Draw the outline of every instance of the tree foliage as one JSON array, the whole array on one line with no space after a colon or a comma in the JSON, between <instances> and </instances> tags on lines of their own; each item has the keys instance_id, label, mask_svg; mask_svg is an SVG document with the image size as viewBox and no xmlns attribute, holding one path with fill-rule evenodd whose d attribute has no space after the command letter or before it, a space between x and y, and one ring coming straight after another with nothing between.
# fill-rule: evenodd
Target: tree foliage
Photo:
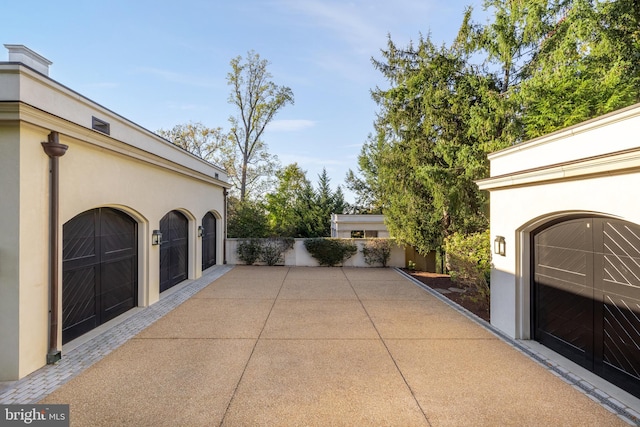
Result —
<instances>
[{"instance_id":1,"label":"tree foliage","mask_svg":"<svg viewBox=\"0 0 640 427\"><path fill-rule=\"evenodd\" d=\"M231 89L228 101L237 108L237 114L228 118L231 125L230 138L234 143L239 161L237 170L228 171L239 192L239 197L243 202L250 191L259 192L256 188L261 182L262 178L272 176L278 165L277 158L268 152L268 147L262 139L266 127L273 119L278 111L288 104L293 104L294 100L293 93L289 87L277 85L271 81L272 75L267 71L268 61L260 58L259 54L249 51L244 59L240 55L231 61L232 71L227 74L227 81Z\"/></svg>"},{"instance_id":2,"label":"tree foliage","mask_svg":"<svg viewBox=\"0 0 640 427\"><path fill-rule=\"evenodd\" d=\"M184 124L179 124L168 130L160 129L157 133L174 144L195 155L214 164L227 168L233 161L229 151L228 137L220 127L216 128L209 128L200 122L191 122Z\"/></svg>"},{"instance_id":3,"label":"tree foliage","mask_svg":"<svg viewBox=\"0 0 640 427\"><path fill-rule=\"evenodd\" d=\"M390 37L380 59L373 59L374 67L387 79L388 87L373 89L372 95L379 109L374 126L374 132L363 146L358 162L358 175L351 171L347 174L347 186L358 195L357 202L367 210L380 210L385 214L389 232L401 242L413 245L422 253L440 247L444 239L454 234L467 235L487 229L487 196L478 191L474 181L488 176L488 153L640 101L640 3L632 0L599 1L581 0L486 0L483 7L493 15L486 24L474 23L471 8L465 11L457 38L449 45L435 45L428 35L405 47L396 46Z\"/></svg>"},{"instance_id":4,"label":"tree foliage","mask_svg":"<svg viewBox=\"0 0 640 427\"><path fill-rule=\"evenodd\" d=\"M411 244L423 253L441 246L443 238L455 232L474 232L487 227L487 197L477 189L473 181L486 175L488 169L486 154L500 147L505 126L497 127L502 113L498 102L500 87L493 75L483 73L469 62L469 55L462 46L436 46L429 37L422 37L416 46L400 49L390 39L381 61L374 61L374 65L390 82L390 89L374 89L373 96L380 109L376 123L377 145L365 147L376 152L375 171L369 171L369 176L375 176L376 191L383 197L388 229L399 241ZM367 162L361 157L361 164Z\"/></svg>"},{"instance_id":5,"label":"tree foliage","mask_svg":"<svg viewBox=\"0 0 640 427\"><path fill-rule=\"evenodd\" d=\"M522 83L521 92L524 113L523 117L527 138L536 137L583 121L640 101L640 2L629 0L594 2L587 0L574 0L567 3L561 15L541 41L539 49L529 65L531 77Z\"/></svg>"},{"instance_id":6,"label":"tree foliage","mask_svg":"<svg viewBox=\"0 0 640 427\"><path fill-rule=\"evenodd\" d=\"M298 217L296 208L301 202L301 198L306 189L312 185L307 178L305 171L300 168L297 163L293 163L276 172L276 185L274 191L266 195L266 209L268 213L269 225L271 231L274 235L285 236L297 236L298 232L300 218Z\"/></svg>"},{"instance_id":7,"label":"tree foliage","mask_svg":"<svg viewBox=\"0 0 640 427\"><path fill-rule=\"evenodd\" d=\"M330 180L325 169L319 176L317 189L314 189L311 183L306 176L306 172L295 163L284 168L276 174L277 179L275 191L266 195L266 202L265 206L268 213L269 223L272 235L295 237L330 237L331 213L343 213L347 205L340 187L333 191L330 186Z\"/></svg>"},{"instance_id":8,"label":"tree foliage","mask_svg":"<svg viewBox=\"0 0 640 427\"><path fill-rule=\"evenodd\" d=\"M234 197L228 197L227 222L227 236L230 238L257 238L266 237L270 234L269 229L268 221L265 209L261 202L249 200L241 201Z\"/></svg>"}]
</instances>

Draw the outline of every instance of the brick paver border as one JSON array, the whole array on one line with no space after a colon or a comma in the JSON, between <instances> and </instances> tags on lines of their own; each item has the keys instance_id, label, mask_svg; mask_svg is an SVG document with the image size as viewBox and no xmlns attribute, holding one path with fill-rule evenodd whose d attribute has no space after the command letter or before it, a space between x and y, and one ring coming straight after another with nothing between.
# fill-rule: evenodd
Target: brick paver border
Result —
<instances>
[{"instance_id":1,"label":"brick paver border","mask_svg":"<svg viewBox=\"0 0 640 427\"><path fill-rule=\"evenodd\" d=\"M17 381L7 382L0 390L0 404L31 404L37 402L125 343L131 338L152 324L217 279L232 269L232 265L219 265L208 269L202 277L187 283L178 290L160 299L157 303L145 308L117 325L111 328L64 354L61 360L56 365L48 365Z\"/></svg>"}]
</instances>

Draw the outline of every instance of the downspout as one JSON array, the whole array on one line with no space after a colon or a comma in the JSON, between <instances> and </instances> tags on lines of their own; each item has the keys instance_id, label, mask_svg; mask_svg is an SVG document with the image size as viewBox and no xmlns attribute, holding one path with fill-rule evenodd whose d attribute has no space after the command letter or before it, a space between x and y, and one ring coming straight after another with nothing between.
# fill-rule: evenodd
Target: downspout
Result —
<instances>
[{"instance_id":1,"label":"downspout","mask_svg":"<svg viewBox=\"0 0 640 427\"><path fill-rule=\"evenodd\" d=\"M50 230L49 234L50 240L50 314L49 349L46 359L48 364L53 364L57 362L61 359L61 352L58 348L58 315L59 293L58 273L59 259L58 246L59 238L58 234L59 210L59 158L66 153L68 146L59 143L59 136L58 132L52 131L48 136L48 142L41 142L42 146L45 152L50 158Z\"/></svg>"},{"instance_id":2,"label":"downspout","mask_svg":"<svg viewBox=\"0 0 640 427\"><path fill-rule=\"evenodd\" d=\"M228 194L227 189L223 187L224 205L224 223L223 244L223 264L227 264L226 248L227 230L227 215L228 211L227 206L227 198Z\"/></svg>"}]
</instances>

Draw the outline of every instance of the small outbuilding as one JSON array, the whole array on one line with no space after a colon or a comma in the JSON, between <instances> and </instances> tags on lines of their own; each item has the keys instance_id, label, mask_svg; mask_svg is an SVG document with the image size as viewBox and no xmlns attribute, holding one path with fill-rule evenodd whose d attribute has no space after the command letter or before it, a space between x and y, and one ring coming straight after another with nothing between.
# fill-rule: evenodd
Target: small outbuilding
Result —
<instances>
[{"instance_id":1,"label":"small outbuilding","mask_svg":"<svg viewBox=\"0 0 640 427\"><path fill-rule=\"evenodd\" d=\"M39 368L60 358L63 345L134 308L147 306L159 301L163 292L188 279L196 279L208 268L224 262L225 202L229 185L225 171L179 148L155 134L50 78L47 71L51 62L22 45L5 45L9 51L9 62L0 62L0 350L0 381L19 379Z\"/></svg>"},{"instance_id":2,"label":"small outbuilding","mask_svg":"<svg viewBox=\"0 0 640 427\"><path fill-rule=\"evenodd\" d=\"M489 155L491 169L490 178L478 182L480 189L491 191L491 234L494 245L493 268L491 276L491 324L515 339L535 340L640 398L640 196L640 104L638 104Z\"/></svg>"},{"instance_id":3,"label":"small outbuilding","mask_svg":"<svg viewBox=\"0 0 640 427\"><path fill-rule=\"evenodd\" d=\"M372 214L332 214L331 219L331 237L338 238L389 238L389 233L384 222L384 215Z\"/></svg>"}]
</instances>

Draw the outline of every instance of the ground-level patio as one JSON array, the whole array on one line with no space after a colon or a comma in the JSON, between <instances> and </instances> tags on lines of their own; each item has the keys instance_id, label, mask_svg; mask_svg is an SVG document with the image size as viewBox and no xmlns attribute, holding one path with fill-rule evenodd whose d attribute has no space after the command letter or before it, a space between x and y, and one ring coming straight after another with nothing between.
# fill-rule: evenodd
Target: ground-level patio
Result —
<instances>
[{"instance_id":1,"label":"ground-level patio","mask_svg":"<svg viewBox=\"0 0 640 427\"><path fill-rule=\"evenodd\" d=\"M0 403L70 403L72 426L147 425L391 425L396 426L494 425L629 425L639 408L629 408L578 378L572 383L571 374L536 362L522 344L500 337L489 325L462 313L394 269L220 266L209 269L201 279L178 286L151 307L134 311L129 318L63 350L65 355L58 365L45 367L26 378L0 388Z\"/></svg>"}]
</instances>

